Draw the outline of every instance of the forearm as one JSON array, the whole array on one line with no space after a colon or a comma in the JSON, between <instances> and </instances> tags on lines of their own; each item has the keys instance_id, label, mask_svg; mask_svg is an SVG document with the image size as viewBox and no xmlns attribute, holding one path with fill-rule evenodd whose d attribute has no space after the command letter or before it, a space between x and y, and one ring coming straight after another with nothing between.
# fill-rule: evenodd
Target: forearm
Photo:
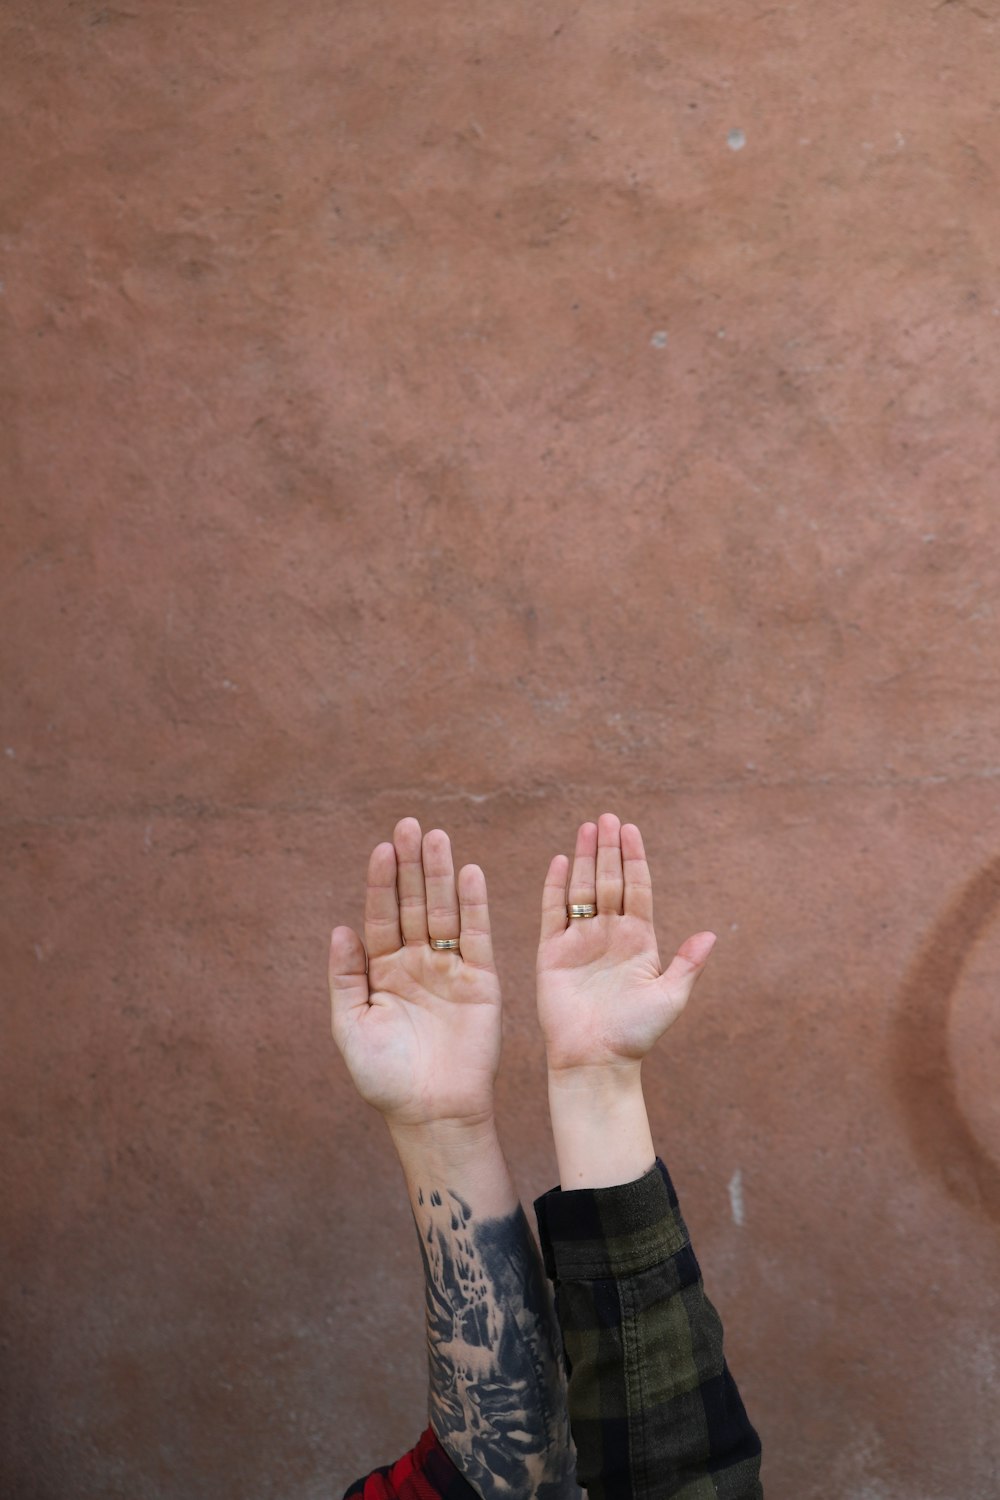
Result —
<instances>
[{"instance_id":1,"label":"forearm","mask_svg":"<svg viewBox=\"0 0 1000 1500\"><path fill-rule=\"evenodd\" d=\"M579 1482L604 1500L632 1500L638 1494L696 1500L713 1493L731 1500L762 1500L759 1478L760 1446L724 1357L722 1322L708 1297L673 1188L654 1151L638 1068L633 1072L550 1077L549 1097L562 1189L542 1201L552 1268L558 1283L562 1329L570 1361L569 1412L579 1455ZM624 1418L628 1436L626 1444L604 1421L604 1414Z\"/></svg>"},{"instance_id":2,"label":"forearm","mask_svg":"<svg viewBox=\"0 0 1000 1500\"><path fill-rule=\"evenodd\" d=\"M448 1125L389 1129L404 1172L425 1272L430 1425L456 1467L485 1500L529 1500L546 1493L553 1500L577 1500L560 1337L548 1281L492 1121L477 1127Z\"/></svg>"}]
</instances>

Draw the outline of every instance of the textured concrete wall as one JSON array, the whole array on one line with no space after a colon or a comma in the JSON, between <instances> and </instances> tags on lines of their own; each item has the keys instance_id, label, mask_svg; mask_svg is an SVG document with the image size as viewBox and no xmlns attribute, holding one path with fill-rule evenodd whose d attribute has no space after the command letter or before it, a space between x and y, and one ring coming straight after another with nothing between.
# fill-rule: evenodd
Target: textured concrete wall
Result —
<instances>
[{"instance_id":1,"label":"textured concrete wall","mask_svg":"<svg viewBox=\"0 0 1000 1500\"><path fill-rule=\"evenodd\" d=\"M457 861L485 865L508 1009L500 1109L525 1201L555 1181L531 991L541 878L581 821L608 809L641 824L651 856L663 947L706 927L721 937L692 1008L647 1066L654 1135L676 1178L744 1396L764 1439L767 1500L974 1500L999 1493L1000 1222L998 434L1000 255L996 90L1000 22L974 4L487 4L40 0L3 9L2 380L3 1202L0 1492L20 1500L320 1500L414 1442L425 1416L420 1268L402 1182L380 1120L355 1099L330 1038L325 958L332 925L359 922L365 860L406 813L452 833Z\"/></svg>"}]
</instances>

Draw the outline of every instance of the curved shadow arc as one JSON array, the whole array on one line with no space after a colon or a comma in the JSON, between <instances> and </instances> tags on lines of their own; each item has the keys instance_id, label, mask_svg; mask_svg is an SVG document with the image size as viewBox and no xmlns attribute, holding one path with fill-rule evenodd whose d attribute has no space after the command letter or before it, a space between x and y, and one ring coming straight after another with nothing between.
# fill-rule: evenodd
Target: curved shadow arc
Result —
<instances>
[{"instance_id":1,"label":"curved shadow arc","mask_svg":"<svg viewBox=\"0 0 1000 1500\"><path fill-rule=\"evenodd\" d=\"M1000 911L1000 856L971 878L946 908L924 944L902 988L896 1019L892 1065L893 1085L909 1129L912 1145L923 1164L940 1178L948 1192L964 1206L1000 1223L1000 1167L976 1136L961 1109L949 1047L948 1030L950 1012L970 951Z\"/></svg>"}]
</instances>

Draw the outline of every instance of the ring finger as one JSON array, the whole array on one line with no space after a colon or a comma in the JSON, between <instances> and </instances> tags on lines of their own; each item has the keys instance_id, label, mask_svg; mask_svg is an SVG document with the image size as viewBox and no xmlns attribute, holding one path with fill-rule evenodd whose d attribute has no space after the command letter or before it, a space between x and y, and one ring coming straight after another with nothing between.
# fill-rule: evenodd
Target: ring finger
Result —
<instances>
[{"instance_id":1,"label":"ring finger","mask_svg":"<svg viewBox=\"0 0 1000 1500\"><path fill-rule=\"evenodd\" d=\"M596 864L598 833L597 823L587 822L579 826L570 881L568 901L571 905L585 903L596 904Z\"/></svg>"},{"instance_id":2,"label":"ring finger","mask_svg":"<svg viewBox=\"0 0 1000 1500\"><path fill-rule=\"evenodd\" d=\"M457 939L460 934L459 900L456 887L452 851L449 836L442 829L433 829L423 837L423 864L426 894L427 925L430 939Z\"/></svg>"}]
</instances>

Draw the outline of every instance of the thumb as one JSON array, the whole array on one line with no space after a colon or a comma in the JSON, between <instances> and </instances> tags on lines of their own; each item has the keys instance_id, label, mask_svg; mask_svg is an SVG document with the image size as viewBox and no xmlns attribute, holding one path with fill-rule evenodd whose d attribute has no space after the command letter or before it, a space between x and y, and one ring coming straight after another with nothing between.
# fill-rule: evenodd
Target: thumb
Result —
<instances>
[{"instance_id":1,"label":"thumb","mask_svg":"<svg viewBox=\"0 0 1000 1500\"><path fill-rule=\"evenodd\" d=\"M346 1026L367 1007L369 995L367 972L367 958L364 946L354 930L345 926L334 927L331 939L328 970L328 977L332 1009L332 1023L334 1039L341 1045Z\"/></svg>"},{"instance_id":2,"label":"thumb","mask_svg":"<svg viewBox=\"0 0 1000 1500\"><path fill-rule=\"evenodd\" d=\"M717 941L717 935L708 930L691 936L682 943L661 977L659 982L662 990L683 1007L686 1003Z\"/></svg>"}]
</instances>

